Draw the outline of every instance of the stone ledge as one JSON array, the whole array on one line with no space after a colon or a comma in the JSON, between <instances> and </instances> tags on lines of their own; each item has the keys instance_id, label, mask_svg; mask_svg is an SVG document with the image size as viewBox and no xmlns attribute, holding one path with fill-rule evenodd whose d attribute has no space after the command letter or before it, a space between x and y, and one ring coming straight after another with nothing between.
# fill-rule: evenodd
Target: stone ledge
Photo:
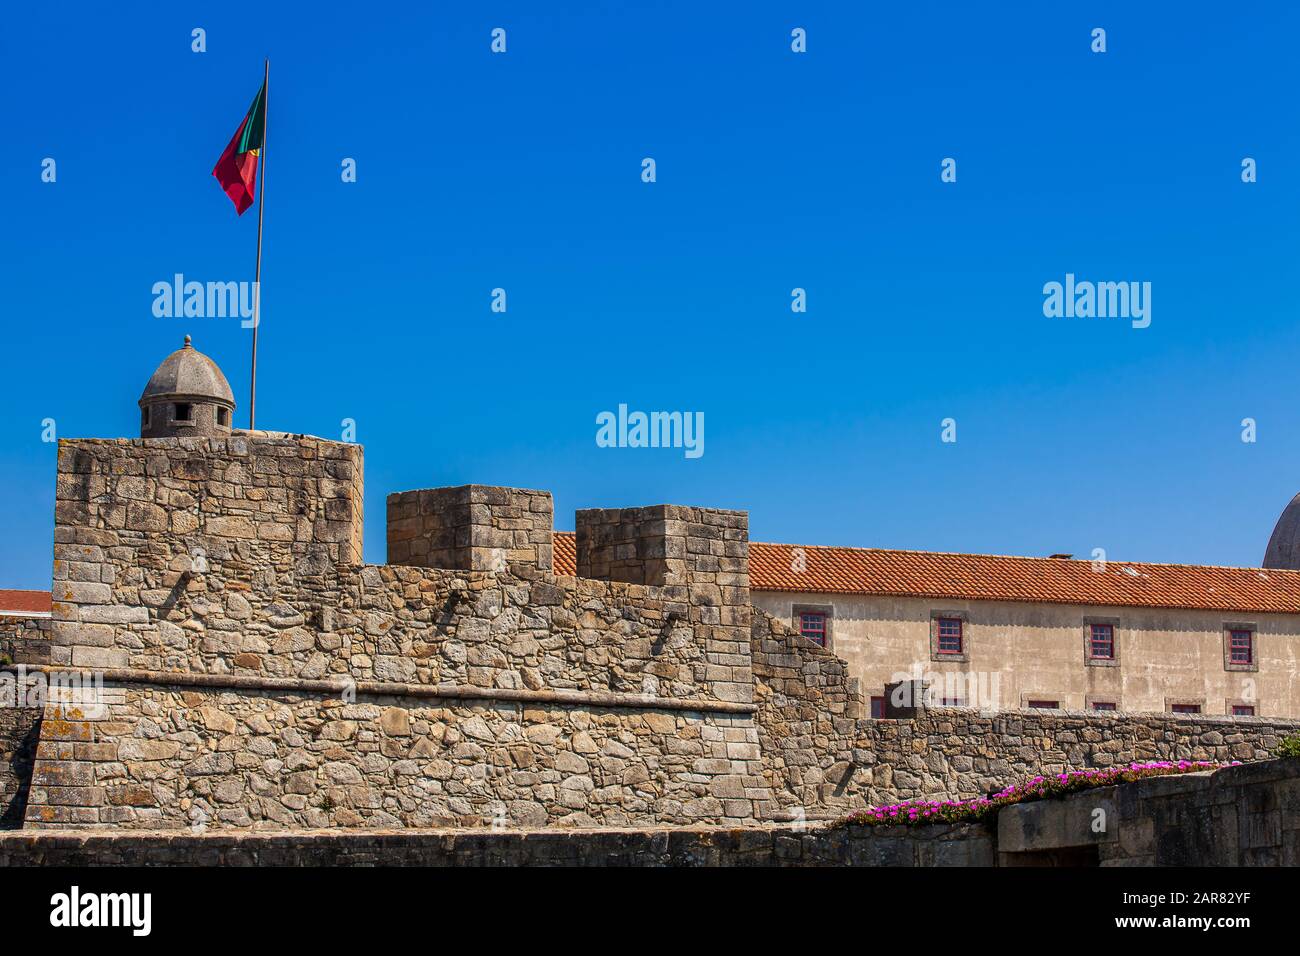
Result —
<instances>
[{"instance_id":1,"label":"stone ledge","mask_svg":"<svg viewBox=\"0 0 1300 956\"><path fill-rule=\"evenodd\" d=\"M257 691L283 691L338 696L351 691L359 697L404 697L455 700L480 700L644 710L662 710L751 715L758 709L755 704L692 698L668 698L594 691L487 688L458 685L430 685L377 681L340 681L261 677L233 674L206 674L191 672L159 672L120 668L105 668L80 672L101 676L105 683L134 683L166 688L193 687ZM81 669L43 665L23 665L27 673L69 673ZM0 672L16 672L17 665L0 666Z\"/></svg>"},{"instance_id":2,"label":"stone ledge","mask_svg":"<svg viewBox=\"0 0 1300 956\"><path fill-rule=\"evenodd\" d=\"M319 865L642 866L712 866L993 865L993 835L985 828L967 826L927 828L930 833L886 833L866 828L770 826L758 827L684 827L517 830L319 830L200 833L173 831L42 830L0 833L0 866L44 865L289 866Z\"/></svg>"}]
</instances>

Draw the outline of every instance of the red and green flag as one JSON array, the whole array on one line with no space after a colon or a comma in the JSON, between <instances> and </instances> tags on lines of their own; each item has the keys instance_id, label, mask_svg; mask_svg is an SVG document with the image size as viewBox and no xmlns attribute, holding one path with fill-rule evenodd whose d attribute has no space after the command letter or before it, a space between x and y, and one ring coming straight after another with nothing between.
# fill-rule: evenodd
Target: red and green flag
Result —
<instances>
[{"instance_id":1,"label":"red and green flag","mask_svg":"<svg viewBox=\"0 0 1300 956\"><path fill-rule=\"evenodd\" d=\"M238 214L242 215L253 203L255 198L258 162L265 135L266 105L266 83L264 82L243 120L213 170L213 174L235 206Z\"/></svg>"}]
</instances>

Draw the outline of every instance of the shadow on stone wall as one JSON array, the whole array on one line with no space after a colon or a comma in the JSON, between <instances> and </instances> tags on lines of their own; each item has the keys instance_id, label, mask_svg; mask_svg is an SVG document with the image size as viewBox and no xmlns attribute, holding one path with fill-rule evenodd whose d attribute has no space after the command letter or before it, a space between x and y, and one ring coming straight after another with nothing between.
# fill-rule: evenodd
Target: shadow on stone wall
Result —
<instances>
[{"instance_id":1,"label":"shadow on stone wall","mask_svg":"<svg viewBox=\"0 0 1300 956\"><path fill-rule=\"evenodd\" d=\"M0 718L0 830L20 829L23 824L40 726L40 711L35 709L8 709Z\"/></svg>"}]
</instances>

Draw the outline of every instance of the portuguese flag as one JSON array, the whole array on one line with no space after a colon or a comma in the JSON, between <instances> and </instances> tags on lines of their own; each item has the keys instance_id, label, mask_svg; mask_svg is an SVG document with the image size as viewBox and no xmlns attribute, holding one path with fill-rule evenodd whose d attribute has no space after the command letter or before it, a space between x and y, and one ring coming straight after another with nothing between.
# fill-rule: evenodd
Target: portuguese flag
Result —
<instances>
[{"instance_id":1,"label":"portuguese flag","mask_svg":"<svg viewBox=\"0 0 1300 956\"><path fill-rule=\"evenodd\" d=\"M238 214L241 215L254 203L259 155L264 142L266 114L266 83L264 82L243 120L213 170L213 174L235 206Z\"/></svg>"}]
</instances>

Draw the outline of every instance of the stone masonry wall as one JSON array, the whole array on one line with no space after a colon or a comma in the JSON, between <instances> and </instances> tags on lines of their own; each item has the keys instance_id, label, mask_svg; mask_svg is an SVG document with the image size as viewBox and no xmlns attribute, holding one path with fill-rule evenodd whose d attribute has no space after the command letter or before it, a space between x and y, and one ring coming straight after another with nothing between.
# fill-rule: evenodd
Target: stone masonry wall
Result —
<instances>
[{"instance_id":1,"label":"stone masonry wall","mask_svg":"<svg viewBox=\"0 0 1300 956\"><path fill-rule=\"evenodd\" d=\"M7 663L37 664L49 662L52 621L47 617L12 616L0 614L0 665Z\"/></svg>"},{"instance_id":2,"label":"stone masonry wall","mask_svg":"<svg viewBox=\"0 0 1300 956\"><path fill-rule=\"evenodd\" d=\"M1300 866L1300 759L1249 764L1208 772L1156 777L1003 808L992 825L892 827L818 825L733 828L686 827L585 830L420 830L342 829L301 832L256 832L192 828L187 832L96 831L0 833L0 867L51 865L293 866L404 865L475 866L1023 866L1062 865L1145 866ZM1107 827L1095 827L1098 809L1105 809ZM1070 851L1091 848L1092 856Z\"/></svg>"},{"instance_id":3,"label":"stone masonry wall","mask_svg":"<svg viewBox=\"0 0 1300 956\"><path fill-rule=\"evenodd\" d=\"M55 662L96 669L107 682L105 708L92 714L56 702L47 706L27 814L28 826L188 826L196 806L205 826L414 826L451 821L470 825L611 822L748 823L769 809L752 715L744 517L708 517L698 580L672 587L557 577L549 572L550 498L543 493L480 487L394 497L398 505L431 501L469 506L469 548L499 544L479 529L509 532L513 548L503 569L477 570L355 564L360 532L360 449L319 439L236 436L229 439L68 442L61 451L56 533Z\"/></svg>"},{"instance_id":4,"label":"stone masonry wall","mask_svg":"<svg viewBox=\"0 0 1300 956\"><path fill-rule=\"evenodd\" d=\"M278 782L274 761L290 762L278 738L256 739L264 723L239 712L239 698L274 686L305 691L284 726L342 721L335 707L349 688L411 710L406 722L432 728L400 747L377 728L359 731L388 746L381 752L359 751L358 774L335 767L345 777L313 776L318 803L335 784L344 790L329 797L340 825L432 825L429 820L489 823L504 803L507 825L556 821L748 822L767 812L769 800L760 771L757 728L727 681L711 681L712 631L699 634L681 620L689 609L664 589L579 579L411 568L343 566L293 593L227 591L220 567L214 564L168 612L187 652L161 661L144 648L127 658L129 677L180 675L242 682L228 700L241 733L174 716L175 700L132 689L102 720L49 720L48 740L65 731L77 742L95 744L89 760L49 752L50 768L39 766L29 825L182 825L169 795L192 801L209 795L189 786L191 749L152 745L162 730L225 755L203 774L225 794L240 793L244 806L206 809L211 825L321 825L305 800L262 787L257 778ZM578 759L537 747L520 746L522 725L537 716L567 730L612 727L594 758L579 737ZM515 695L509 703L477 705L409 699L452 694ZM169 691L191 701L216 692L197 686ZM178 783L140 789L157 772ZM616 806L609 806L614 783L628 787ZM225 618L232 597L238 599L241 619ZM556 742L545 728L528 731L539 741ZM255 763L239 763L249 751L261 755ZM417 795L424 812L411 809Z\"/></svg>"},{"instance_id":5,"label":"stone masonry wall","mask_svg":"<svg viewBox=\"0 0 1300 956\"><path fill-rule=\"evenodd\" d=\"M360 561L362 528L362 452L360 446L304 437L276 438L236 435L226 439L60 440L57 486L51 663L91 667L123 667L133 658L148 658L157 667L177 667L206 632L203 618L243 614L239 593L251 594L279 580L318 575L340 563ZM196 616L173 614L189 593L203 589L202 577L218 566L232 596L226 608L205 608Z\"/></svg>"},{"instance_id":6,"label":"stone masonry wall","mask_svg":"<svg viewBox=\"0 0 1300 956\"><path fill-rule=\"evenodd\" d=\"M848 674L846 663L831 652L805 638L769 614L755 608L751 637L759 734L765 778L781 811L777 815L834 816L866 805L864 788L869 781L876 755L861 748L858 737L869 728L870 721L863 721L863 702Z\"/></svg>"},{"instance_id":7,"label":"stone masonry wall","mask_svg":"<svg viewBox=\"0 0 1300 956\"><path fill-rule=\"evenodd\" d=\"M720 608L721 588L695 588L716 606L695 606L695 591L557 577L527 563L500 572L357 565L351 540L359 537L360 451L356 446L307 438L292 441L237 437L225 440L66 442L60 456L61 499L56 516L55 662L159 672L229 673L315 680L326 678L503 688L595 689L641 695L740 702L750 699L750 674L740 661L749 642L732 607ZM276 518L276 508L352 514L352 520ZM148 516L152 530L117 529L115 516ZM500 489L508 512L534 493ZM237 513L274 498L264 520ZM298 472L328 472L301 489ZM148 508L127 495L153 495ZM303 540L286 533L296 519ZM549 530L550 510L542 509L540 521ZM197 566L190 549L203 549Z\"/></svg>"},{"instance_id":8,"label":"stone masonry wall","mask_svg":"<svg viewBox=\"0 0 1300 956\"><path fill-rule=\"evenodd\" d=\"M749 599L748 516L745 512L673 505L662 505L637 508L585 510L576 511L577 577L660 587L686 604L688 611L677 619L706 641L708 648L708 677L721 699L747 703L753 701L753 681L749 645L753 609Z\"/></svg>"},{"instance_id":9,"label":"stone masonry wall","mask_svg":"<svg viewBox=\"0 0 1300 956\"><path fill-rule=\"evenodd\" d=\"M354 702L304 692L181 690L143 685L107 687L112 703L99 719L62 719L47 714L26 822L29 828L109 825L124 829L381 827L461 827L618 826L656 821L674 823L754 822L754 803L747 798L738 772L758 775L758 743L749 717L502 701L423 701L404 696L366 695Z\"/></svg>"},{"instance_id":10,"label":"stone masonry wall","mask_svg":"<svg viewBox=\"0 0 1300 956\"><path fill-rule=\"evenodd\" d=\"M751 821L769 802L759 770L757 732L728 680L712 681L713 631L698 633L682 621L689 608L661 588L583 580L415 568L338 566L334 573L253 591L231 590L219 562L212 562L157 623L180 638L175 651L163 660L149 647L131 651L122 670L183 682L183 675L241 681L239 694L251 694L268 681L311 691L292 711L294 724L334 720L333 705L350 686L367 695L515 695L516 701L476 714L471 705L450 704L431 725L447 726L462 768L453 772L484 777L478 791L442 791L453 782L440 752L366 754L362 777L316 777L319 799L334 782L352 789L330 798L343 820L379 821L369 825L431 825L408 806L415 792L438 820L490 819L504 802L509 825L572 817L574 822L606 819L685 823ZM39 766L28 817L30 825L91 825L105 821L144 826L161 816L179 826L164 789L129 791L131 803L122 803L117 783L136 783L159 771L155 748L116 750L123 735L148 741L171 720L173 705L130 692L102 721L50 719L46 737L54 742L67 724L75 742L95 744L93 760L43 752L53 765ZM602 741L599 768L575 774L579 761L540 751L528 765L517 744L522 713L542 712L559 726L608 723L596 713L609 705L645 712L617 718L617 739ZM169 728L180 740L227 753L208 774L247 801L257 794L254 765L240 763L246 746L264 760L286 759L275 739L255 740L188 722ZM260 808L209 814L213 825L308 825L308 804L274 811ZM486 722L498 761L484 761L480 741L459 742L460 724L480 729ZM618 809L605 806L615 779L629 787ZM174 691L195 698L209 692L198 686ZM408 699L405 707L422 712L432 705ZM184 764L195 755L186 749L171 755ZM444 795L443 804L431 802L429 787ZM537 805L531 815L519 807L530 800ZM178 783L184 800L197 793Z\"/></svg>"},{"instance_id":11,"label":"stone masonry wall","mask_svg":"<svg viewBox=\"0 0 1300 956\"><path fill-rule=\"evenodd\" d=\"M1260 761L1274 754L1281 736L1300 728L1300 721L1194 715L1169 715L1080 712L1009 711L986 715L971 709L925 710L912 720L877 720L863 722L859 748L876 755L866 796L873 803L922 797L972 797L1039 774L1152 760Z\"/></svg>"},{"instance_id":12,"label":"stone masonry wall","mask_svg":"<svg viewBox=\"0 0 1300 956\"><path fill-rule=\"evenodd\" d=\"M387 547L389 564L464 570L503 570L526 568L544 571L553 570L553 504L550 492L475 485L394 493L387 498Z\"/></svg>"},{"instance_id":13,"label":"stone masonry wall","mask_svg":"<svg viewBox=\"0 0 1300 956\"><path fill-rule=\"evenodd\" d=\"M320 575L268 579L260 588L249 588L219 560L210 560L207 573L191 576L184 591L168 607L142 607L144 621L121 628L120 667L146 671L315 680L328 679L534 690L596 690L657 698L721 700L736 696L728 685L720 695L709 673L710 643L683 622L687 606L659 589L538 574L533 580L502 574L384 566L337 566Z\"/></svg>"}]
</instances>

